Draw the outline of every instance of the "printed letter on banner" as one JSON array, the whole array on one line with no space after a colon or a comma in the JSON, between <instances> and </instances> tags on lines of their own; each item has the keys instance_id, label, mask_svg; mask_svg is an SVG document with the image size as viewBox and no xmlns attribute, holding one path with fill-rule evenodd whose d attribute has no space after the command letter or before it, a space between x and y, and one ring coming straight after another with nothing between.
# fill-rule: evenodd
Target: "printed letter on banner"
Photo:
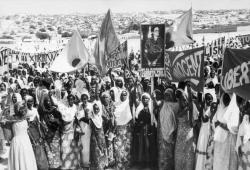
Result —
<instances>
[{"instance_id":1,"label":"printed letter on banner","mask_svg":"<svg viewBox=\"0 0 250 170\"><path fill-rule=\"evenodd\" d=\"M201 48L196 48L191 50L181 51L166 51L165 58L165 75L168 80L174 82L186 81L190 81L191 83L192 88L197 91L203 91L204 81L204 72L203 74L204 68L204 47L199 47Z\"/></svg>"},{"instance_id":2,"label":"printed letter on banner","mask_svg":"<svg viewBox=\"0 0 250 170\"><path fill-rule=\"evenodd\" d=\"M250 88L250 49L230 49L228 48L225 50L223 63L222 74L221 85L224 90L229 93L233 93L233 92L245 99L250 100L250 92L249 94Z\"/></svg>"},{"instance_id":3,"label":"printed letter on banner","mask_svg":"<svg viewBox=\"0 0 250 170\"><path fill-rule=\"evenodd\" d=\"M107 69L112 68L116 68L121 67L124 65L122 64L127 64L128 57L127 46L127 41L124 42L108 55L107 62Z\"/></svg>"}]
</instances>

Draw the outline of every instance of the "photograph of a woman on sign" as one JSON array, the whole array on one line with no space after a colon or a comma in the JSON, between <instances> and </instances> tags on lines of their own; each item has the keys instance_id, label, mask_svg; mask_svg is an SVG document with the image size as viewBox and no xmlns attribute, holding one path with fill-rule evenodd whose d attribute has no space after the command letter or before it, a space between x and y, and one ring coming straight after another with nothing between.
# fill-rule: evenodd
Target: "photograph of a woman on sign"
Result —
<instances>
[{"instance_id":1,"label":"photograph of a woman on sign","mask_svg":"<svg viewBox=\"0 0 250 170\"><path fill-rule=\"evenodd\" d=\"M165 29L165 25L163 24L159 24L157 25L141 25L141 30L142 38L141 42L142 62L142 68L163 68L164 66L164 41Z\"/></svg>"}]
</instances>

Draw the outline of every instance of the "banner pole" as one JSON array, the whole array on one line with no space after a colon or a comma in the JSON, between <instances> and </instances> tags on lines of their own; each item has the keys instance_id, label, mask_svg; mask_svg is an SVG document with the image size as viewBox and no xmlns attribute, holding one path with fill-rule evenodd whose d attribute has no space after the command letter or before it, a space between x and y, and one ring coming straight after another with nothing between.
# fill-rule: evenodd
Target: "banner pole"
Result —
<instances>
[{"instance_id":1,"label":"banner pole","mask_svg":"<svg viewBox=\"0 0 250 170\"><path fill-rule=\"evenodd\" d=\"M151 94L150 95L153 93L154 89L154 77L151 77Z\"/></svg>"}]
</instances>

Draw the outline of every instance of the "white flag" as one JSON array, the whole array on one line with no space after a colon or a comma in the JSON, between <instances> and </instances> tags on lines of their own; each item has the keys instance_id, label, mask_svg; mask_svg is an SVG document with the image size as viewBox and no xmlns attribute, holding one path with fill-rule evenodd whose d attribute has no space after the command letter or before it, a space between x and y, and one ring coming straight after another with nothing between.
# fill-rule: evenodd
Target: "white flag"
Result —
<instances>
[{"instance_id":1,"label":"white flag","mask_svg":"<svg viewBox=\"0 0 250 170\"><path fill-rule=\"evenodd\" d=\"M184 45L191 44L194 42L193 39L192 22L192 8L190 8L187 12L182 15L175 20L172 26L171 35L171 39L174 43L174 46L180 46Z\"/></svg>"},{"instance_id":2,"label":"white flag","mask_svg":"<svg viewBox=\"0 0 250 170\"><path fill-rule=\"evenodd\" d=\"M73 35L66 46L59 54L55 59L50 68L51 71L58 72L71 72L81 68L87 63L90 57L90 56L78 31L74 31Z\"/></svg>"}]
</instances>

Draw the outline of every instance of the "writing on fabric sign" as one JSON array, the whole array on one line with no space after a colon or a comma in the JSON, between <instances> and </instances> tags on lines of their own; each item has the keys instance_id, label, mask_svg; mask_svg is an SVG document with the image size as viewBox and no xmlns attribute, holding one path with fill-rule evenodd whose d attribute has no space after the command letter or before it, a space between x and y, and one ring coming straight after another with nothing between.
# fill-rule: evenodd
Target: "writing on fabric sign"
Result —
<instances>
[{"instance_id":1,"label":"writing on fabric sign","mask_svg":"<svg viewBox=\"0 0 250 170\"><path fill-rule=\"evenodd\" d=\"M216 46L210 45L206 47L205 48L205 55L208 56L219 55L223 54L224 46L222 45Z\"/></svg>"},{"instance_id":2,"label":"writing on fabric sign","mask_svg":"<svg viewBox=\"0 0 250 170\"><path fill-rule=\"evenodd\" d=\"M2 49L4 50L0 51L0 66L3 66L8 64L8 57L9 53L8 49Z\"/></svg>"},{"instance_id":3,"label":"writing on fabric sign","mask_svg":"<svg viewBox=\"0 0 250 170\"><path fill-rule=\"evenodd\" d=\"M227 48L225 51L222 72L222 76L221 85L224 90L231 93L233 92L242 97L248 100L250 99L250 92L249 94L250 88L250 49L231 49Z\"/></svg>"},{"instance_id":4,"label":"writing on fabric sign","mask_svg":"<svg viewBox=\"0 0 250 170\"><path fill-rule=\"evenodd\" d=\"M128 55L127 48L127 41L124 42L108 55L107 62L107 68L110 69L108 68L113 68L122 67L125 61L126 63L127 61L128 56L127 53Z\"/></svg>"},{"instance_id":5,"label":"writing on fabric sign","mask_svg":"<svg viewBox=\"0 0 250 170\"><path fill-rule=\"evenodd\" d=\"M194 90L201 91L203 90L204 82L204 76L203 72L204 68L204 47L200 47L195 49L183 51L167 51L165 57L164 63L165 67L165 75L169 82L170 81L175 82L186 81L190 81L192 86Z\"/></svg>"},{"instance_id":6,"label":"writing on fabric sign","mask_svg":"<svg viewBox=\"0 0 250 170\"><path fill-rule=\"evenodd\" d=\"M144 69L139 71L139 75L142 77L164 77L164 70L161 68L156 68L152 69Z\"/></svg>"},{"instance_id":7,"label":"writing on fabric sign","mask_svg":"<svg viewBox=\"0 0 250 170\"><path fill-rule=\"evenodd\" d=\"M29 62L40 63L51 63L59 54L60 50L55 51L46 53L28 53L17 51L7 48L3 49L1 49L0 54L0 64L1 66L4 65L3 63L7 64L8 62L11 63L16 62L25 63ZM6 59L9 58L8 60Z\"/></svg>"},{"instance_id":8,"label":"writing on fabric sign","mask_svg":"<svg viewBox=\"0 0 250 170\"><path fill-rule=\"evenodd\" d=\"M248 45L250 45L250 34L246 35L241 35L236 37L240 40L240 41L243 46Z\"/></svg>"}]
</instances>

